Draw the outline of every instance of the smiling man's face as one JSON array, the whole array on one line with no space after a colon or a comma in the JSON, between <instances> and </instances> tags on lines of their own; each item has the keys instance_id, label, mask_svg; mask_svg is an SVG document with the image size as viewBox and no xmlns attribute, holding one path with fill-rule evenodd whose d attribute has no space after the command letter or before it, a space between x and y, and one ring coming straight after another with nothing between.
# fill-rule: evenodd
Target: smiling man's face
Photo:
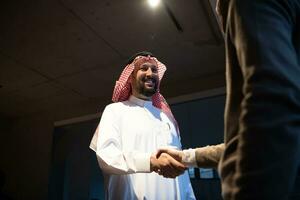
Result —
<instances>
[{"instance_id":1,"label":"smiling man's face","mask_svg":"<svg viewBox=\"0 0 300 200\"><path fill-rule=\"evenodd\" d=\"M149 60L141 63L137 63L134 70L132 74L131 87L132 85L132 94L136 97L141 99L148 100L152 97L152 95L156 93L158 87L159 79L158 74L157 63L153 60Z\"/></svg>"}]
</instances>

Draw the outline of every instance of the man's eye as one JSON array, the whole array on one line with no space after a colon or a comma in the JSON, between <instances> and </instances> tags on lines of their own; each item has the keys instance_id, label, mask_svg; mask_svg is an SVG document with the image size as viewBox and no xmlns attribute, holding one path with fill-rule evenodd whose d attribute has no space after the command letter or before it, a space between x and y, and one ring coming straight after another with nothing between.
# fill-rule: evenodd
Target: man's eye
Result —
<instances>
[{"instance_id":1,"label":"man's eye","mask_svg":"<svg viewBox=\"0 0 300 200\"><path fill-rule=\"evenodd\" d=\"M158 70L155 66L153 69L152 67L152 72L155 73L159 72L158 71Z\"/></svg>"},{"instance_id":2,"label":"man's eye","mask_svg":"<svg viewBox=\"0 0 300 200\"><path fill-rule=\"evenodd\" d=\"M148 67L143 66L139 69L142 71L147 71L148 69Z\"/></svg>"}]
</instances>

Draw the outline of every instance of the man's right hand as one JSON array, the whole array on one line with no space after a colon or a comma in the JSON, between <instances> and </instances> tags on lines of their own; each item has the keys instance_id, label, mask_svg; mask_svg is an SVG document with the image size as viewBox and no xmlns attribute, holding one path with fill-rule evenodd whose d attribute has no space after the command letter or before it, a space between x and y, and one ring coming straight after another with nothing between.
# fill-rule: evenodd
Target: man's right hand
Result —
<instances>
[{"instance_id":1,"label":"man's right hand","mask_svg":"<svg viewBox=\"0 0 300 200\"><path fill-rule=\"evenodd\" d=\"M156 154L156 157L159 158L162 153L165 153L169 155L175 159L180 162L182 162L183 155L184 155L182 151L174 149L175 148L161 148L161 150L160 148Z\"/></svg>"},{"instance_id":2,"label":"man's right hand","mask_svg":"<svg viewBox=\"0 0 300 200\"><path fill-rule=\"evenodd\" d=\"M150 167L151 171L154 171L163 176L166 178L174 178L182 174L187 168L186 166L176 159L166 153L161 152L159 155L157 154L151 156L150 159Z\"/></svg>"}]
</instances>

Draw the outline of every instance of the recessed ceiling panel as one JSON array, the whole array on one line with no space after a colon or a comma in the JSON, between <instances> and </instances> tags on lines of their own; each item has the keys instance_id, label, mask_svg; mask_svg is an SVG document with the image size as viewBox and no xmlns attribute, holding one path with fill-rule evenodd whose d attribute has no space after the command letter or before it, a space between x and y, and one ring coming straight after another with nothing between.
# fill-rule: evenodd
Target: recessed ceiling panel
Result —
<instances>
[{"instance_id":1,"label":"recessed ceiling panel","mask_svg":"<svg viewBox=\"0 0 300 200\"><path fill-rule=\"evenodd\" d=\"M32 70L27 68L20 63L8 57L6 57L1 54L0 55L0 85L2 86L0 89L0 97L5 94L28 87L47 81L47 79L39 74ZM1 102L1 97L0 100Z\"/></svg>"},{"instance_id":2,"label":"recessed ceiling panel","mask_svg":"<svg viewBox=\"0 0 300 200\"><path fill-rule=\"evenodd\" d=\"M5 24L5 28L1 30L0 37L1 46L0 50L4 52L11 57L35 69L49 77L54 78L71 73L79 72L83 69L95 68L111 62L117 59L121 59L121 55L115 50L94 31L91 27L78 17L72 11L68 10L60 0L54 1L29 1L18 1L18 3L6 3L5 8L2 7L1 20Z\"/></svg>"}]
</instances>

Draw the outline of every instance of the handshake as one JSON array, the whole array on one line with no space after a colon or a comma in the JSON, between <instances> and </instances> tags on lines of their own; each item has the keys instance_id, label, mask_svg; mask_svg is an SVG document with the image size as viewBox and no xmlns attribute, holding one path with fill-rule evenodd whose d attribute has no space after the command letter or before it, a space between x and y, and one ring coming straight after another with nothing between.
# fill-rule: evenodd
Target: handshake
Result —
<instances>
[{"instance_id":1,"label":"handshake","mask_svg":"<svg viewBox=\"0 0 300 200\"><path fill-rule=\"evenodd\" d=\"M194 165L195 161L195 151L191 149L192 150L186 150L182 151L171 148L164 148L160 149L155 153L151 155L150 160L150 168L151 172L153 171L166 178L174 178L184 173L185 170L188 169L188 166Z\"/></svg>"}]
</instances>

